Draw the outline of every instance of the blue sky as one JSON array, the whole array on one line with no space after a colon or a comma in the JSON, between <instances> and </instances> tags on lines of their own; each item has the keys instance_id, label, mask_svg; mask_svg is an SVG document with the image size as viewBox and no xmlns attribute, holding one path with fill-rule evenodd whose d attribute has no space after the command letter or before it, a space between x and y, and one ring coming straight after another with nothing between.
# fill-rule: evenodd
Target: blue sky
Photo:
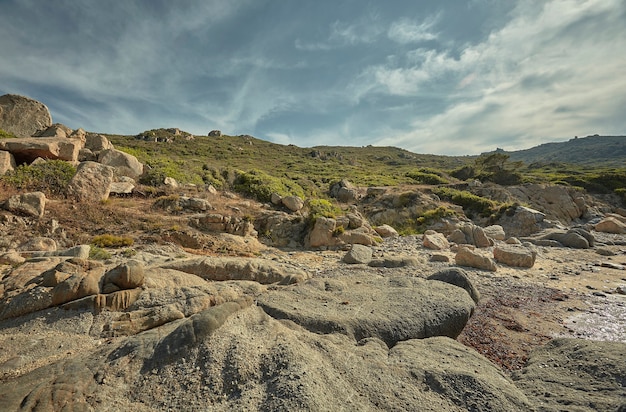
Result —
<instances>
[{"instance_id":1,"label":"blue sky","mask_svg":"<svg viewBox=\"0 0 626 412\"><path fill-rule=\"evenodd\" d=\"M351 0L130 0L111 2L99 0L0 0L0 93L24 94L48 105L54 121L96 132L134 134L157 127L177 127L202 136L215 128L232 135L249 134L265 140L304 147L319 145L378 145L402 147L417 153L474 154L499 148L514 150L591 134L626 135L626 1L622 0L387 0L383 1Z\"/></svg>"}]
</instances>

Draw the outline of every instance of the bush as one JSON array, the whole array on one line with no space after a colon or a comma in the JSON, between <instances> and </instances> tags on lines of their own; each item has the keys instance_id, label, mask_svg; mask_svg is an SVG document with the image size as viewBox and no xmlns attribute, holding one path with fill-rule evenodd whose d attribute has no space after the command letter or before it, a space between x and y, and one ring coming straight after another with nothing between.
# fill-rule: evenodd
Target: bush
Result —
<instances>
[{"instance_id":1,"label":"bush","mask_svg":"<svg viewBox=\"0 0 626 412\"><path fill-rule=\"evenodd\" d=\"M95 236L92 240L91 244L101 248L105 248L109 247L114 248L132 246L134 242L133 238L127 237L123 237L107 234Z\"/></svg>"},{"instance_id":2,"label":"bush","mask_svg":"<svg viewBox=\"0 0 626 412\"><path fill-rule=\"evenodd\" d=\"M343 213L340 208L329 201L325 199L312 199L308 201L309 215L310 220L314 222L318 217L335 218Z\"/></svg>"},{"instance_id":3,"label":"bush","mask_svg":"<svg viewBox=\"0 0 626 412\"><path fill-rule=\"evenodd\" d=\"M111 258L112 256L110 253L105 250L101 248L96 246L92 246L90 250L89 258L95 260L106 260Z\"/></svg>"},{"instance_id":4,"label":"bush","mask_svg":"<svg viewBox=\"0 0 626 412\"><path fill-rule=\"evenodd\" d=\"M499 209L500 204L492 200L479 196L473 194L467 191L463 191L455 189L442 187L433 189L433 193L444 199L461 206L466 210L475 212L484 217L488 217L495 211Z\"/></svg>"},{"instance_id":5,"label":"bush","mask_svg":"<svg viewBox=\"0 0 626 412\"><path fill-rule=\"evenodd\" d=\"M60 194L64 193L70 181L76 172L76 168L66 161L58 160L52 160L32 165L20 165L14 170L1 177L3 182L20 190L40 191L51 194Z\"/></svg>"},{"instance_id":6,"label":"bush","mask_svg":"<svg viewBox=\"0 0 626 412\"><path fill-rule=\"evenodd\" d=\"M11 138L15 138L18 137L9 132L3 131L5 130L0 129L0 139Z\"/></svg>"},{"instance_id":7,"label":"bush","mask_svg":"<svg viewBox=\"0 0 626 412\"><path fill-rule=\"evenodd\" d=\"M267 174L258 170L253 170L249 172L240 172L237 176L234 183L234 190L257 199L263 202L270 202L272 193L276 193L282 196L294 196L305 197L304 190L296 183L291 180L284 178L278 178Z\"/></svg>"},{"instance_id":8,"label":"bush","mask_svg":"<svg viewBox=\"0 0 626 412\"><path fill-rule=\"evenodd\" d=\"M449 181L443 177L436 171L432 169L418 169L420 170L409 172L405 175L419 183L424 184L431 185L448 184Z\"/></svg>"}]
</instances>

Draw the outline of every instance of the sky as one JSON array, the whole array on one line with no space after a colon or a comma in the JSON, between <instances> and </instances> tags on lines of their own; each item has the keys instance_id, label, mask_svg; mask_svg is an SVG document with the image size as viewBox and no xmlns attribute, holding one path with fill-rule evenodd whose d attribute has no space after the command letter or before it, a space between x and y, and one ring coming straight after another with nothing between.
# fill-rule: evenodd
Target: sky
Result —
<instances>
[{"instance_id":1,"label":"sky","mask_svg":"<svg viewBox=\"0 0 626 412\"><path fill-rule=\"evenodd\" d=\"M149 129L176 127L200 136L216 128L229 135L247 134L276 143L301 146L395 146L422 154L471 155L500 148L517 151L544 143L591 135L626 135L626 0L221 0L80 0L0 0L0 95L8 93L28 96L49 106L54 122L95 132L134 135Z\"/></svg>"}]
</instances>

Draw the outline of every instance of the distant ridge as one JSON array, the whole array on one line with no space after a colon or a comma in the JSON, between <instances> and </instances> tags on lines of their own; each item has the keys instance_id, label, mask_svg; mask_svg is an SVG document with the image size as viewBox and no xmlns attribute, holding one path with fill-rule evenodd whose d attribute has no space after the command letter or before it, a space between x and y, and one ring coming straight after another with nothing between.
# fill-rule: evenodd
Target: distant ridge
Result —
<instances>
[{"instance_id":1,"label":"distant ridge","mask_svg":"<svg viewBox=\"0 0 626 412\"><path fill-rule=\"evenodd\" d=\"M509 154L512 161L522 161L527 164L538 163L544 164L553 163L565 163L596 166L626 167L626 136L604 136L595 135L579 138L573 138L565 142L547 143L528 149L510 152L498 150L499 152Z\"/></svg>"}]
</instances>

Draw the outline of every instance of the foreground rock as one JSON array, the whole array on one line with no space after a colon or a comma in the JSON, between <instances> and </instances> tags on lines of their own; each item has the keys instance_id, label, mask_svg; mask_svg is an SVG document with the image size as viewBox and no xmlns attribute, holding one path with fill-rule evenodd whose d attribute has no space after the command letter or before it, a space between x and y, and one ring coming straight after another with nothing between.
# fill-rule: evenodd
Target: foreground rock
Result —
<instances>
[{"instance_id":1,"label":"foreground rock","mask_svg":"<svg viewBox=\"0 0 626 412\"><path fill-rule=\"evenodd\" d=\"M167 410L266 410L423 410L425 404L432 410L460 411L471 410L512 411L532 409L529 400L501 371L479 354L449 338L441 337L400 342L390 350L380 339L366 339L356 344L351 338L340 334L318 335L294 325L272 319L260 309L243 300L211 308L197 315L127 339L100 346L87 342L93 349L71 360L60 360L4 383L0 383L0 410L127 410L144 411ZM7 333L13 331L13 345L34 337L17 333L15 328L4 328ZM66 348L49 346L48 355L66 352ZM75 342L84 339L84 332L74 330ZM1 334L0 344L5 345L10 337ZM23 324L20 331L29 331Z\"/></svg>"},{"instance_id":2,"label":"foreground rock","mask_svg":"<svg viewBox=\"0 0 626 412\"><path fill-rule=\"evenodd\" d=\"M26 193L19 195L12 196L0 205L3 208L11 212L16 214L34 217L42 217L45 210L46 198L43 192L33 192L31 193Z\"/></svg>"},{"instance_id":3,"label":"foreground rock","mask_svg":"<svg viewBox=\"0 0 626 412\"><path fill-rule=\"evenodd\" d=\"M555 339L545 346L533 351L526 367L514 375L515 384L526 393L529 398L535 398L538 410L621 411L626 407L626 380L624 372L626 368L626 343L592 341L577 339Z\"/></svg>"},{"instance_id":4,"label":"foreground rock","mask_svg":"<svg viewBox=\"0 0 626 412\"><path fill-rule=\"evenodd\" d=\"M289 319L313 332L320 333L343 333L358 341L365 338L375 337L392 346L401 341L436 336L448 336L454 338L460 333L473 312L475 305L473 300L465 290L447 283L407 277L382 278L364 274L360 276L332 278L316 278L284 290L271 291L258 298L258 304L270 315L279 319Z\"/></svg>"},{"instance_id":5,"label":"foreground rock","mask_svg":"<svg viewBox=\"0 0 626 412\"><path fill-rule=\"evenodd\" d=\"M87 161L80 164L76 173L71 180L66 190L68 197L80 202L86 202L93 201L95 202L107 200L109 196L114 177L114 168L94 162Z\"/></svg>"},{"instance_id":6,"label":"foreground rock","mask_svg":"<svg viewBox=\"0 0 626 412\"><path fill-rule=\"evenodd\" d=\"M53 137L35 137L31 138L0 139L0 150L11 152L17 163L30 163L38 158L56 160L63 160L73 162L77 162L80 151L84 144L80 139L73 139Z\"/></svg>"}]
</instances>

